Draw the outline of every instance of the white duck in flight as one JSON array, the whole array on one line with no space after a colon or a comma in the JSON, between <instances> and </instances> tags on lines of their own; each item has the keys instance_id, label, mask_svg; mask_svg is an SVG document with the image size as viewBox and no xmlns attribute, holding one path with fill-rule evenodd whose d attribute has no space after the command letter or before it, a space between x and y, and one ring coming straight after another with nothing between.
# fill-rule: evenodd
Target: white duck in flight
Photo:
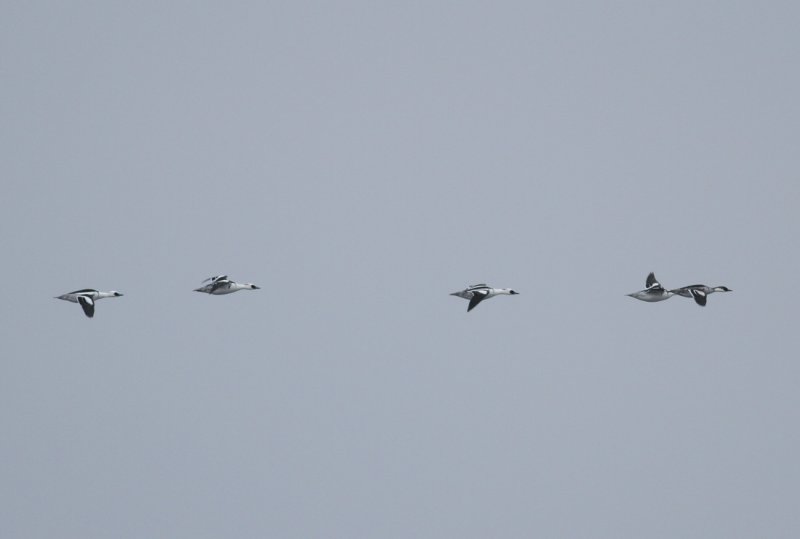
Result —
<instances>
[{"instance_id":1,"label":"white duck in flight","mask_svg":"<svg viewBox=\"0 0 800 539\"><path fill-rule=\"evenodd\" d=\"M707 296L712 293L717 292L731 292L732 290L724 286L709 287L709 286L701 284L695 284L671 290L675 294L684 297L692 297L698 305L705 306L707 302Z\"/></svg>"},{"instance_id":2,"label":"white duck in flight","mask_svg":"<svg viewBox=\"0 0 800 539\"><path fill-rule=\"evenodd\" d=\"M656 302L666 300L673 296L675 292L664 289L662 285L657 280L653 272L648 275L646 282L646 289L626 295L642 301L651 302Z\"/></svg>"},{"instance_id":3,"label":"white duck in flight","mask_svg":"<svg viewBox=\"0 0 800 539\"><path fill-rule=\"evenodd\" d=\"M242 290L256 290L261 288L251 283L238 283L229 279L227 275L217 275L219 276L210 277L204 280L203 283L210 281L210 283L195 290L194 291L207 293L213 295L221 295L228 294Z\"/></svg>"},{"instance_id":4,"label":"white duck in flight","mask_svg":"<svg viewBox=\"0 0 800 539\"><path fill-rule=\"evenodd\" d=\"M55 298L80 304L86 316L90 318L94 317L95 306L95 302L100 299L111 297L120 297L124 295L116 291L103 292L93 289L81 289L57 297Z\"/></svg>"},{"instance_id":5,"label":"white duck in flight","mask_svg":"<svg viewBox=\"0 0 800 539\"><path fill-rule=\"evenodd\" d=\"M469 300L467 312L471 311L474 308L482 301L498 295L517 295L519 293L512 289L504 288L494 288L484 284L475 284L463 290L449 294Z\"/></svg>"}]
</instances>

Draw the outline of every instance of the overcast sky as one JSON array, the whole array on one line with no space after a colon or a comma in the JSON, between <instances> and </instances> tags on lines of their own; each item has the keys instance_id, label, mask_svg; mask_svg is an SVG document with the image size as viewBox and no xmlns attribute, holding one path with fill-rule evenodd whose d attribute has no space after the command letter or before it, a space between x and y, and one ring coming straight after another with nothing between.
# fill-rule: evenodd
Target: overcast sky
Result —
<instances>
[{"instance_id":1,"label":"overcast sky","mask_svg":"<svg viewBox=\"0 0 800 539\"><path fill-rule=\"evenodd\" d=\"M0 536L4 538L471 538L795 538L800 535L797 293L800 118L800 8L796 2L249 2L17 2L6 3L0 23L0 230L5 281L0 349ZM696 283L729 286L734 293L712 295L704 309L685 297L648 305L624 295L642 288L650 270L669 288ZM53 296L84 287L122 291L125 297L99 301L94 319ZM517 289L520 296L493 298L467 314L467 302L447 294L477 282ZM222 272L263 289L215 297L193 292L203 278Z\"/></svg>"}]
</instances>

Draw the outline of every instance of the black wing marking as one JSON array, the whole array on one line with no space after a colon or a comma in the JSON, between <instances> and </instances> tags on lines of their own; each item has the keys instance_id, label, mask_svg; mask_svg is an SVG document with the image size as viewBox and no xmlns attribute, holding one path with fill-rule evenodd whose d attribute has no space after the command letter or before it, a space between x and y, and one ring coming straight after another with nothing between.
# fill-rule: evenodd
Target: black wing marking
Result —
<instances>
[{"instance_id":1,"label":"black wing marking","mask_svg":"<svg viewBox=\"0 0 800 539\"><path fill-rule=\"evenodd\" d=\"M92 318L94 315L94 302L91 297L85 296L78 296L78 301L83 309L84 312L87 317Z\"/></svg>"},{"instance_id":2,"label":"black wing marking","mask_svg":"<svg viewBox=\"0 0 800 539\"><path fill-rule=\"evenodd\" d=\"M646 287L649 288L653 286L661 287L660 283L657 280L654 274L654 272L651 272L648 276L646 280Z\"/></svg>"},{"instance_id":3,"label":"black wing marking","mask_svg":"<svg viewBox=\"0 0 800 539\"><path fill-rule=\"evenodd\" d=\"M467 312L469 312L488 296L488 291L473 291L473 295L470 301Z\"/></svg>"},{"instance_id":4,"label":"black wing marking","mask_svg":"<svg viewBox=\"0 0 800 539\"><path fill-rule=\"evenodd\" d=\"M68 293L71 294L84 294L98 292L97 290L93 289L80 289L82 290L78 290Z\"/></svg>"},{"instance_id":5,"label":"black wing marking","mask_svg":"<svg viewBox=\"0 0 800 539\"><path fill-rule=\"evenodd\" d=\"M707 297L706 293L700 290L696 290L692 289L691 293L696 303L701 306L705 306L707 302Z\"/></svg>"},{"instance_id":6,"label":"black wing marking","mask_svg":"<svg viewBox=\"0 0 800 539\"><path fill-rule=\"evenodd\" d=\"M209 284L210 288L208 292L210 294L219 289L231 283L231 281L230 281L225 278L219 278L210 285Z\"/></svg>"}]
</instances>

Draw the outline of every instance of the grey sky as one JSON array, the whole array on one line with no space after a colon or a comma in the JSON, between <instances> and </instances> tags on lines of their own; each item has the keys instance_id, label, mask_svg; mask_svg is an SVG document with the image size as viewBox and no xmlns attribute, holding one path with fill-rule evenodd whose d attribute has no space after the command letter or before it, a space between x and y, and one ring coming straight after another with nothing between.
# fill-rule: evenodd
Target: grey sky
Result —
<instances>
[{"instance_id":1,"label":"grey sky","mask_svg":"<svg viewBox=\"0 0 800 539\"><path fill-rule=\"evenodd\" d=\"M573 538L794 538L800 534L797 334L798 140L800 77L799 9L794 2L548 3L407 2L381 7L372 2L198 3L13 2L0 18L1 232L5 278L0 373L0 538L524 537ZM711 296L704 310L684 297L649 305L624 296L642 287L650 270L669 288L695 283L730 286L735 292ZM121 290L125 297L100 301L93 320L54 296L82 287ZM477 281L517 289L521 295L491 299L467 315L467 302L447 294ZM221 272L264 289L214 298L192 292L203 278Z\"/></svg>"}]
</instances>

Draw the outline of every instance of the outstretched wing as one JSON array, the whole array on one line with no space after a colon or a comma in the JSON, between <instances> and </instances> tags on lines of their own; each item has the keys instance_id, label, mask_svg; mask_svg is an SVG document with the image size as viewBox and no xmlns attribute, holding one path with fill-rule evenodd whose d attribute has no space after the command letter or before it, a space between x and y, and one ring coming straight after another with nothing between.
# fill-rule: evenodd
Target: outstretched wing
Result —
<instances>
[{"instance_id":1,"label":"outstretched wing","mask_svg":"<svg viewBox=\"0 0 800 539\"><path fill-rule=\"evenodd\" d=\"M691 289L691 293L696 303L701 306L705 306L707 302L707 294L700 290Z\"/></svg>"},{"instance_id":2,"label":"outstretched wing","mask_svg":"<svg viewBox=\"0 0 800 539\"><path fill-rule=\"evenodd\" d=\"M661 288L661 284L657 281L653 271L648 276L646 280L646 288L656 287Z\"/></svg>"},{"instance_id":3,"label":"outstretched wing","mask_svg":"<svg viewBox=\"0 0 800 539\"><path fill-rule=\"evenodd\" d=\"M228 275L220 275L216 276L210 277L204 280L203 280L201 284L210 281L214 282L220 280L227 279Z\"/></svg>"},{"instance_id":4,"label":"outstretched wing","mask_svg":"<svg viewBox=\"0 0 800 539\"><path fill-rule=\"evenodd\" d=\"M473 295L470 300L469 305L467 311L469 312L488 296L488 291L483 291L477 290L479 291L472 291Z\"/></svg>"},{"instance_id":5,"label":"outstretched wing","mask_svg":"<svg viewBox=\"0 0 800 539\"><path fill-rule=\"evenodd\" d=\"M78 296L78 301L87 317L92 318L94 315L94 306L95 308L94 302L92 298L88 296Z\"/></svg>"}]
</instances>

